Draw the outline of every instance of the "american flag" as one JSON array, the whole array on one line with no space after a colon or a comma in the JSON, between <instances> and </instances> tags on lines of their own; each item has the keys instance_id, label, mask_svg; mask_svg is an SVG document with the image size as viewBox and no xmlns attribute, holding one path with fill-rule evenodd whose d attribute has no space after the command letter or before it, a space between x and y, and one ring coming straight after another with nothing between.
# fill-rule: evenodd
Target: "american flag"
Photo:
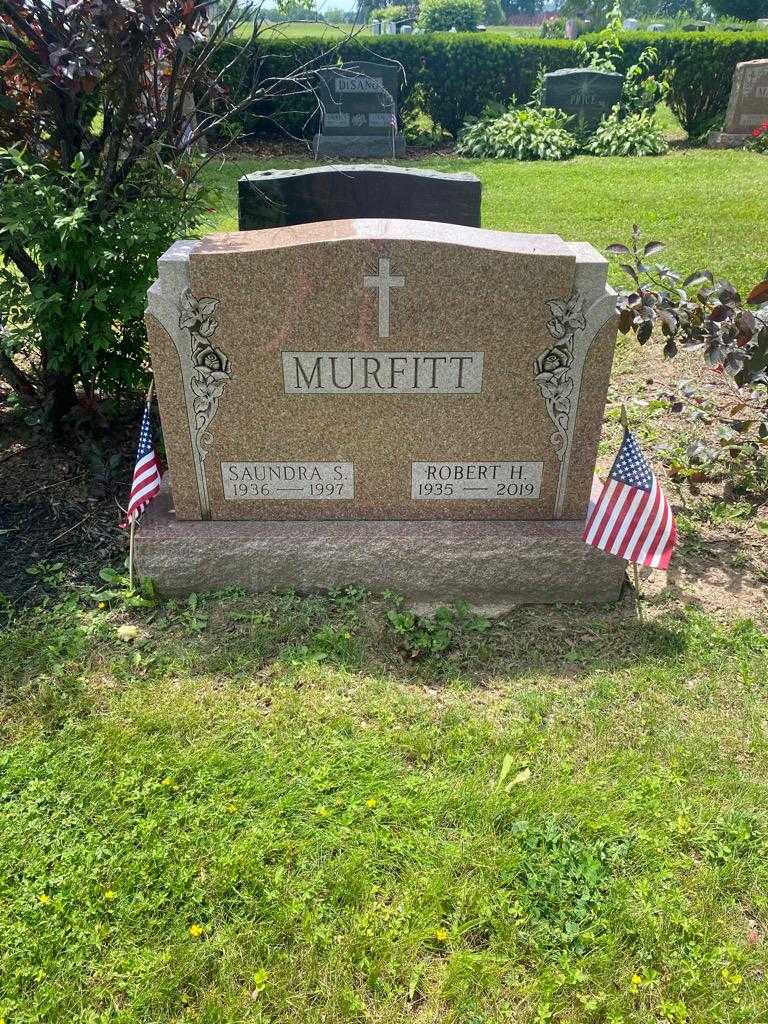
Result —
<instances>
[{"instance_id":1,"label":"american flag","mask_svg":"<svg viewBox=\"0 0 768 1024\"><path fill-rule=\"evenodd\" d=\"M136 461L133 477L131 492L125 519L120 525L125 527L135 520L160 491L160 476L154 448L151 421L150 406L147 402L141 424Z\"/></svg>"},{"instance_id":2,"label":"american flag","mask_svg":"<svg viewBox=\"0 0 768 1024\"><path fill-rule=\"evenodd\" d=\"M391 111L390 124L394 132L397 130L397 119L396 115L394 111Z\"/></svg>"},{"instance_id":3,"label":"american flag","mask_svg":"<svg viewBox=\"0 0 768 1024\"><path fill-rule=\"evenodd\" d=\"M654 568L667 569L677 538L677 529L672 511L633 434L625 429L622 443L604 488L588 519L582 538L587 544L630 561Z\"/></svg>"}]
</instances>

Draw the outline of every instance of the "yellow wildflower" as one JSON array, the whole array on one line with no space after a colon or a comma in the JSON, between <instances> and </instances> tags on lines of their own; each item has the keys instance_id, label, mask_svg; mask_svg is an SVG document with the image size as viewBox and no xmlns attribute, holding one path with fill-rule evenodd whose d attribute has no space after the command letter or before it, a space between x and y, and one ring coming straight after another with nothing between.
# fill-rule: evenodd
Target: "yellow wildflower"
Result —
<instances>
[{"instance_id":1,"label":"yellow wildflower","mask_svg":"<svg viewBox=\"0 0 768 1024\"><path fill-rule=\"evenodd\" d=\"M366 806L370 809L372 809L376 807L378 802L375 798L371 798L366 801Z\"/></svg>"},{"instance_id":2,"label":"yellow wildflower","mask_svg":"<svg viewBox=\"0 0 768 1024\"><path fill-rule=\"evenodd\" d=\"M434 933L435 939L439 942L446 942L449 936L449 934L447 930L443 928L437 928Z\"/></svg>"},{"instance_id":3,"label":"yellow wildflower","mask_svg":"<svg viewBox=\"0 0 768 1024\"><path fill-rule=\"evenodd\" d=\"M238 809L237 805L233 803L229 803L226 808L227 812L231 814L231 813L235 813Z\"/></svg>"},{"instance_id":4,"label":"yellow wildflower","mask_svg":"<svg viewBox=\"0 0 768 1024\"><path fill-rule=\"evenodd\" d=\"M198 938L203 935L204 929L202 925L198 924L192 924L189 929L189 934L194 938Z\"/></svg>"},{"instance_id":5,"label":"yellow wildflower","mask_svg":"<svg viewBox=\"0 0 768 1024\"><path fill-rule=\"evenodd\" d=\"M39 903L43 905L51 904L51 897L45 893L41 893L38 897Z\"/></svg>"},{"instance_id":6,"label":"yellow wildflower","mask_svg":"<svg viewBox=\"0 0 768 1024\"><path fill-rule=\"evenodd\" d=\"M98 607L99 609L103 609L106 608L106 603L102 601L98 603Z\"/></svg>"},{"instance_id":7,"label":"yellow wildflower","mask_svg":"<svg viewBox=\"0 0 768 1024\"><path fill-rule=\"evenodd\" d=\"M113 890L109 889L104 892L103 896L107 900L112 900L117 899L116 894Z\"/></svg>"},{"instance_id":8,"label":"yellow wildflower","mask_svg":"<svg viewBox=\"0 0 768 1024\"><path fill-rule=\"evenodd\" d=\"M322 818L326 818L331 814L327 807L323 806L319 806L316 810L317 815Z\"/></svg>"},{"instance_id":9,"label":"yellow wildflower","mask_svg":"<svg viewBox=\"0 0 768 1024\"><path fill-rule=\"evenodd\" d=\"M168 777L167 777L162 780L161 785L165 787L169 787L173 785L172 779Z\"/></svg>"}]
</instances>

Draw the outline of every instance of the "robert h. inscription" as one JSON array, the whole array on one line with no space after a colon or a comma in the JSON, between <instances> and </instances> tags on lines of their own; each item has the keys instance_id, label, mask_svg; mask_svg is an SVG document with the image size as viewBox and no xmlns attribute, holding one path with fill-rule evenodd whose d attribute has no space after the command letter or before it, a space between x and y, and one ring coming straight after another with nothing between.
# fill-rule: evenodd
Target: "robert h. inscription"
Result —
<instances>
[{"instance_id":1,"label":"robert h. inscription","mask_svg":"<svg viewBox=\"0 0 768 1024\"><path fill-rule=\"evenodd\" d=\"M418 461L411 464L411 497L415 499L432 500L504 500L523 499L534 500L540 497L543 463L506 461L496 462L430 462Z\"/></svg>"},{"instance_id":2,"label":"robert h. inscription","mask_svg":"<svg viewBox=\"0 0 768 1024\"><path fill-rule=\"evenodd\" d=\"M378 351L374 352L288 352L281 353L285 394L428 394L441 395L482 393L483 352L392 352Z\"/></svg>"}]
</instances>

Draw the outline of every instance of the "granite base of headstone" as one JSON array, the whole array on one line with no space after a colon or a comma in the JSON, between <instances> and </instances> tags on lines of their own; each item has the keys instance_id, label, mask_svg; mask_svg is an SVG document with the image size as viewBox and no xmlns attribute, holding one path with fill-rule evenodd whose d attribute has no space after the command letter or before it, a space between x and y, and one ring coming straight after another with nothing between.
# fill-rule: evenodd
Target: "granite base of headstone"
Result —
<instances>
[{"instance_id":1,"label":"granite base of headstone","mask_svg":"<svg viewBox=\"0 0 768 1024\"><path fill-rule=\"evenodd\" d=\"M450 223L474 227L480 227L481 181L469 172L452 173L370 164L351 164L256 172L240 179L238 185L238 222L240 230L253 230L318 221L353 219L363 217L392 218Z\"/></svg>"},{"instance_id":2,"label":"granite base of headstone","mask_svg":"<svg viewBox=\"0 0 768 1024\"><path fill-rule=\"evenodd\" d=\"M319 75L320 81L319 97L322 112L320 130L314 137L313 146L315 157L351 159L358 157L384 158L399 158L405 154L405 141L403 133L397 128L397 115L401 73L400 66L394 63L382 64L369 61L357 61L322 70Z\"/></svg>"},{"instance_id":3,"label":"granite base of headstone","mask_svg":"<svg viewBox=\"0 0 768 1024\"><path fill-rule=\"evenodd\" d=\"M149 510L135 538L136 566L162 593L178 595L235 585L255 591L286 588L309 592L352 584L397 592L422 608L461 598L495 613L521 603L604 602L619 596L625 563L585 545L580 536L594 493L594 471L617 328L616 295L606 283L607 261L591 246L550 235L527 235L404 219L356 219L318 222L176 242L158 261L159 276L148 292L147 326L168 469L165 493Z\"/></svg>"},{"instance_id":4,"label":"granite base of headstone","mask_svg":"<svg viewBox=\"0 0 768 1024\"><path fill-rule=\"evenodd\" d=\"M544 106L557 108L574 117L576 126L583 130L593 131L598 125L603 117L608 115L621 96L624 81L622 74L581 68L566 68L547 73L544 77Z\"/></svg>"},{"instance_id":5,"label":"granite base of headstone","mask_svg":"<svg viewBox=\"0 0 768 1024\"><path fill-rule=\"evenodd\" d=\"M184 522L175 518L167 477L160 496L146 511L136 542L136 565L142 576L151 577L163 596L174 597L235 587L257 594L277 590L316 593L358 584L374 593L395 592L422 615L456 601L466 601L478 612L492 616L504 614L514 607L531 604L605 604L618 600L626 573L626 563L586 545L582 540L583 522L455 522L363 521L341 522ZM596 501L603 486L596 479L592 497Z\"/></svg>"},{"instance_id":6,"label":"granite base of headstone","mask_svg":"<svg viewBox=\"0 0 768 1024\"><path fill-rule=\"evenodd\" d=\"M768 59L760 59L737 64L734 72L729 100L723 130L712 132L707 141L708 147L718 149L739 148L752 137L752 131L768 120Z\"/></svg>"}]
</instances>

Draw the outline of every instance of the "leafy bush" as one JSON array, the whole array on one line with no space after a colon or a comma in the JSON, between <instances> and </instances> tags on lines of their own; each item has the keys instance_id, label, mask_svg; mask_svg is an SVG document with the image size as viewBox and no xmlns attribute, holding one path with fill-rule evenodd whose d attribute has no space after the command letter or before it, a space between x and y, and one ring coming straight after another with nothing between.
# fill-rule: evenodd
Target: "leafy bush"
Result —
<instances>
[{"instance_id":1,"label":"leafy bush","mask_svg":"<svg viewBox=\"0 0 768 1024\"><path fill-rule=\"evenodd\" d=\"M230 0L211 24L208 4L163 0L139 6L132 0L80 0L76 3L41 3L37 0L0 0L0 318L0 376L23 401L58 427L83 396L88 404L96 392L108 395L139 382L146 362L142 318L145 291L155 273L155 260L176 236L192 230L208 202L201 180L201 160L195 151L225 122L256 101L278 94L315 93L315 68L310 67L265 82L252 62L255 40L234 49L223 43L244 24L245 14ZM238 93L224 88L215 71L222 48L231 55L230 76L241 83Z\"/></svg>"},{"instance_id":2,"label":"leafy bush","mask_svg":"<svg viewBox=\"0 0 768 1024\"><path fill-rule=\"evenodd\" d=\"M669 93L669 74L665 72L658 76L653 73L658 63L658 51L653 47L647 47L639 56L636 63L628 68L625 76L620 105L623 114L631 114L643 111L654 112L659 104L667 98Z\"/></svg>"},{"instance_id":3,"label":"leafy bush","mask_svg":"<svg viewBox=\"0 0 768 1024\"><path fill-rule=\"evenodd\" d=\"M708 0L708 4L716 14L723 16L750 21L760 18L768 17L768 0Z\"/></svg>"},{"instance_id":4,"label":"leafy bush","mask_svg":"<svg viewBox=\"0 0 768 1024\"><path fill-rule=\"evenodd\" d=\"M486 25L500 25L504 23L504 15L500 0L484 0L484 15L483 20Z\"/></svg>"},{"instance_id":5,"label":"leafy bush","mask_svg":"<svg viewBox=\"0 0 768 1024\"><path fill-rule=\"evenodd\" d=\"M462 31L472 31L484 18L484 6L482 0L422 0L418 25L426 31L448 31L452 28Z\"/></svg>"},{"instance_id":6,"label":"leafy bush","mask_svg":"<svg viewBox=\"0 0 768 1024\"><path fill-rule=\"evenodd\" d=\"M753 151L768 154L768 120L765 121L751 132L752 137L747 144L747 148Z\"/></svg>"},{"instance_id":7,"label":"leafy bush","mask_svg":"<svg viewBox=\"0 0 768 1024\"><path fill-rule=\"evenodd\" d=\"M210 200L199 184L189 188L174 170L151 153L112 191L108 216L89 216L89 209L98 208L100 186L92 165L79 153L68 170L38 161L32 152L12 149L0 150L0 178L2 182L2 212L0 216L0 248L12 256L0 265L0 306L7 321L0 337L0 353L6 375L20 393L56 420L72 407L75 384L88 396L113 394L139 385L145 361L146 336L143 321L147 288L156 274L156 261L174 238L193 232ZM17 273L14 252L28 273Z\"/></svg>"},{"instance_id":8,"label":"leafy bush","mask_svg":"<svg viewBox=\"0 0 768 1024\"><path fill-rule=\"evenodd\" d=\"M549 18L542 23L540 33L541 37L547 39L563 39L565 36L565 19L561 16Z\"/></svg>"},{"instance_id":9,"label":"leafy bush","mask_svg":"<svg viewBox=\"0 0 768 1024\"><path fill-rule=\"evenodd\" d=\"M706 459L735 483L747 488L768 487L768 280L763 280L743 299L731 282L717 279L710 270L696 271L685 277L665 264L653 261L666 247L656 239L642 244L640 228L635 226L630 244L611 244L608 250L632 281L632 289L618 293L619 331L633 334L641 345L660 334L664 356L672 360L682 351L701 352L707 367L714 372L700 392L687 381L681 384L672 404L676 411L691 410L692 418L717 423L720 452Z\"/></svg>"},{"instance_id":10,"label":"leafy bush","mask_svg":"<svg viewBox=\"0 0 768 1024\"><path fill-rule=\"evenodd\" d=\"M403 5L390 5L371 11L371 19L375 18L382 21L388 21L399 22L409 17L409 10L407 6Z\"/></svg>"},{"instance_id":11,"label":"leafy bush","mask_svg":"<svg viewBox=\"0 0 768 1024\"><path fill-rule=\"evenodd\" d=\"M551 108L524 107L511 109L501 115L491 114L470 125L460 139L457 150L460 154L475 157L526 160L563 160L573 155L577 149L576 138L566 129L569 117L562 112Z\"/></svg>"},{"instance_id":12,"label":"leafy bush","mask_svg":"<svg viewBox=\"0 0 768 1024\"><path fill-rule=\"evenodd\" d=\"M603 119L586 145L586 150L594 155L603 156L649 156L665 154L669 148L663 130L654 114L646 110L624 116L618 111L614 110L608 117Z\"/></svg>"}]
</instances>

